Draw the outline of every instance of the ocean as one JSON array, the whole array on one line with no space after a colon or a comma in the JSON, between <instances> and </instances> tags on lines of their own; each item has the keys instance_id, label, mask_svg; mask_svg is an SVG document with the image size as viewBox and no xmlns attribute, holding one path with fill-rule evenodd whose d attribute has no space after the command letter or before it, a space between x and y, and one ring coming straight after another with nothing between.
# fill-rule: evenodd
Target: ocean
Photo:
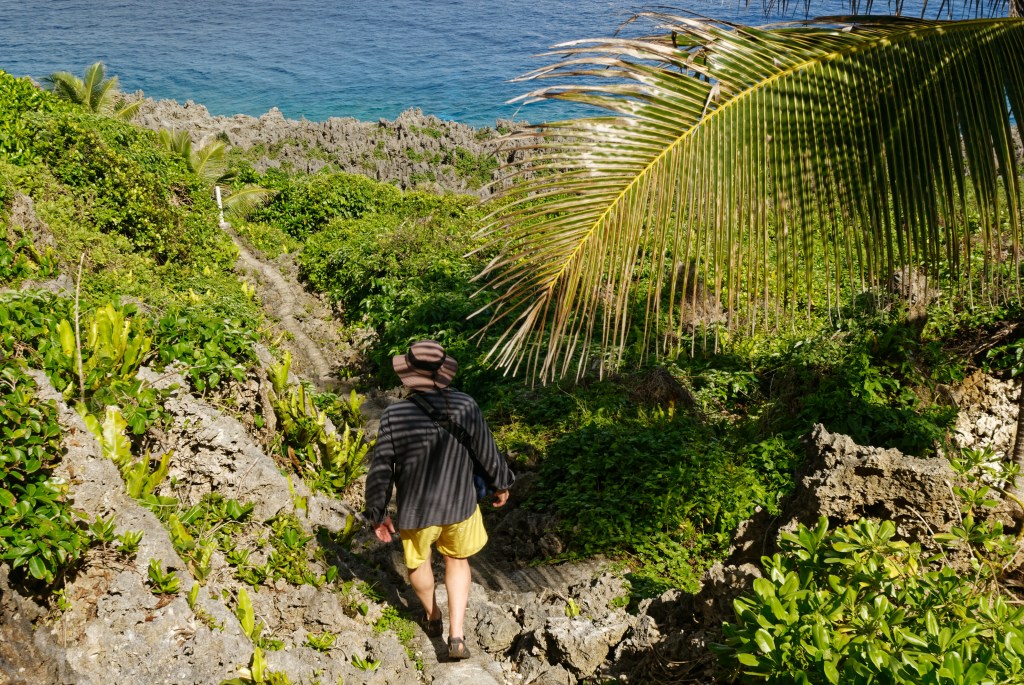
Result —
<instances>
[{"instance_id":1,"label":"ocean","mask_svg":"<svg viewBox=\"0 0 1024 685\"><path fill-rule=\"evenodd\" d=\"M610 36L637 8L610 0L363 0L221 0L215 3L180 0L0 0L0 70L37 79L59 69L81 75L87 65L101 59L126 93L141 90L150 97L202 103L214 114L261 114L277 106L286 117L318 121L338 115L368 121L394 117L407 108L477 126L493 126L497 118L542 121L586 114L588 110L559 103L541 103L521 107L506 102L530 89L510 80L552 60L537 56L559 41ZM757 0L750 6L735 0L705 0L686 9L707 16L754 24L766 22ZM835 14L844 11L837 0L815 0L815 14ZM794 10L803 15L804 2L797 0Z\"/></svg>"}]
</instances>

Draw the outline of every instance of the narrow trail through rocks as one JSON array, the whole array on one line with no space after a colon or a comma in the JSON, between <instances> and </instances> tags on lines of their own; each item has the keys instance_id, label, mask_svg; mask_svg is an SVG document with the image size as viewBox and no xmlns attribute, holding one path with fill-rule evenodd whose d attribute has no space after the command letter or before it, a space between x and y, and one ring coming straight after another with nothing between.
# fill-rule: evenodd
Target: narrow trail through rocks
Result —
<instances>
[{"instance_id":1,"label":"narrow trail through rocks","mask_svg":"<svg viewBox=\"0 0 1024 685\"><path fill-rule=\"evenodd\" d=\"M298 283L288 282L277 268L257 258L234 232L225 228L239 250L239 267L259 279L264 291L269 290L271 297L264 296L264 305L270 315L278 320L282 329L292 336L293 341L283 342L290 351L297 374L307 375L320 390L337 390L339 385L335 370L319 346L307 333L298 316L302 308L301 301L310 297Z\"/></svg>"}]
</instances>

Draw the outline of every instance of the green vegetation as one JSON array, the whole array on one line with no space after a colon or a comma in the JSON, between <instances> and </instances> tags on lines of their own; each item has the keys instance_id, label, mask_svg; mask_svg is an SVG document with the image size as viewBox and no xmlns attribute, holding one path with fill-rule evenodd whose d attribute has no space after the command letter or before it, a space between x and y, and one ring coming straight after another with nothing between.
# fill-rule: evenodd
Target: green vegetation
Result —
<instances>
[{"instance_id":1,"label":"green vegetation","mask_svg":"<svg viewBox=\"0 0 1024 685\"><path fill-rule=\"evenodd\" d=\"M31 236L25 235L14 227L5 226L0 216L0 278L0 286L18 286L23 279L44 280L57 275L57 266L51 250L41 254L33 243Z\"/></svg>"},{"instance_id":2,"label":"green vegetation","mask_svg":"<svg viewBox=\"0 0 1024 685\"><path fill-rule=\"evenodd\" d=\"M493 179L494 172L498 169L499 163L496 155L485 153L476 155L462 147L456 147L452 156L445 161L454 167L457 175L468 182L469 188L479 188L490 184Z\"/></svg>"},{"instance_id":3,"label":"green vegetation","mask_svg":"<svg viewBox=\"0 0 1024 685\"><path fill-rule=\"evenodd\" d=\"M362 430L356 427L363 423L359 411L360 399L353 389L347 404L331 394L309 396L304 385L288 387L287 382L291 358L286 352L282 364L272 366L268 372L272 386L271 402L281 427L279 446L281 460L294 465L297 472L307 479L312 489L338 496L350 487L367 469L367 455L373 443L366 441ZM328 410L335 425L336 433L327 429ZM317 404L325 406L325 410L318 409Z\"/></svg>"},{"instance_id":4,"label":"green vegetation","mask_svg":"<svg viewBox=\"0 0 1024 685\"><path fill-rule=\"evenodd\" d=\"M236 177L236 172L228 168L228 161L225 142L213 141L198 149L193 148L190 134L186 131L170 131L163 129L158 133L158 141L163 148L184 161L188 170L206 182L211 193L216 186L223 186L221 202L225 216L234 219L242 219L258 207L269 201L276 192L253 184L234 186L229 185Z\"/></svg>"},{"instance_id":5,"label":"green vegetation","mask_svg":"<svg viewBox=\"0 0 1024 685\"><path fill-rule=\"evenodd\" d=\"M60 432L53 403L42 403L33 397L34 385L18 364L0 357L0 499L0 560L7 562L16 573L28 573L31 577L51 584L60 572L79 560L90 544L90 535L79 527L64 496L64 488L52 479L52 469L61 457Z\"/></svg>"},{"instance_id":6,"label":"green vegetation","mask_svg":"<svg viewBox=\"0 0 1024 685\"><path fill-rule=\"evenodd\" d=\"M766 577L754 580L754 594L736 601L737 624L725 624L726 643L717 650L738 667L746 682L791 683L944 683L1020 682L1024 676L1024 609L977 585L950 567L931 568L919 545L894 540L895 524L864 521L830 532L824 518L814 530L801 526L796 534L783 534L779 553L764 562Z\"/></svg>"},{"instance_id":7,"label":"green vegetation","mask_svg":"<svg viewBox=\"0 0 1024 685\"><path fill-rule=\"evenodd\" d=\"M325 172L306 176L297 175L293 176L271 169L260 180L260 185L278 191L278 195L264 207L253 212L249 217L251 221L273 224L295 238L303 239L325 228L331 221L357 218L363 215L391 211L401 200L401 192L393 186L376 182L363 176ZM243 180L256 180L256 176L242 175Z\"/></svg>"},{"instance_id":8,"label":"green vegetation","mask_svg":"<svg viewBox=\"0 0 1024 685\"><path fill-rule=\"evenodd\" d=\"M389 605L384 607L381 617L373 623L373 631L378 634L387 631L391 631L403 646L407 656L416 666L417 670L423 670L423 661L417 654L412 645L419 629L415 621L401 614L395 607Z\"/></svg>"},{"instance_id":9,"label":"green vegetation","mask_svg":"<svg viewBox=\"0 0 1024 685\"><path fill-rule=\"evenodd\" d=\"M482 370L473 362L478 353L470 338L476 331L476 324L465 319L484 303L484 297L470 298L480 286L470 281L486 261L484 252L465 258L464 254L482 246L472 237L482 212L474 200L466 197L436 196L416 192L403 194L400 200L351 219L333 221L307 240L300 259L302 274L315 289L328 294L346 312L349 325L369 327L378 339L368 357L384 383L394 382L389 357L407 348L410 342L423 337L440 341L460 362L460 383L471 382ZM386 197L393 192L380 184L381 193Z\"/></svg>"},{"instance_id":10,"label":"green vegetation","mask_svg":"<svg viewBox=\"0 0 1024 685\"><path fill-rule=\"evenodd\" d=\"M555 65L531 73L545 81L525 97L577 100L602 109L601 116L541 125L521 145L530 153L511 171L551 170L527 177L504 193L509 203L485 229L503 251L485 272L504 283L491 315L493 324L507 329L494 345L500 366L512 370L525 363L530 374L545 381L585 372L592 364L613 371L634 339L664 341L663 350L673 353L695 320L705 314L701 293L705 288L721 325L712 325L716 352L723 337L734 339L755 330L774 331L826 309L836 318L899 275L921 274L951 298L1014 299L1020 292L1020 251L994 259L1000 245L1020 245L1021 199L1010 124L1024 116L1024 101L1006 95L1024 89L1024 76L1016 70L989 66L1015 63L1024 25L1003 20L952 23L891 17L826 18L797 27L756 29L649 12L636 18L654 23L660 36L633 42L624 54L620 39L565 44ZM587 78L597 69L613 80Z\"/></svg>"},{"instance_id":11,"label":"green vegetation","mask_svg":"<svg viewBox=\"0 0 1024 685\"><path fill-rule=\"evenodd\" d=\"M290 685L291 682L286 673L268 670L263 650L258 646L256 646L248 668L239 667L239 677L222 681L222 685Z\"/></svg>"},{"instance_id":12,"label":"green vegetation","mask_svg":"<svg viewBox=\"0 0 1024 685\"><path fill-rule=\"evenodd\" d=\"M58 97L81 106L94 113L114 116L121 119L130 120L138 110L141 100L130 104L125 102L118 90L118 76L105 78L105 68L102 62L97 62L86 68L83 79L63 70L51 74L43 80Z\"/></svg>"},{"instance_id":13,"label":"green vegetation","mask_svg":"<svg viewBox=\"0 0 1024 685\"><path fill-rule=\"evenodd\" d=\"M138 552L138 533L115 535L113 520L77 521L52 470L61 456L54 406L35 400L24 366L40 369L80 413L124 478L126 492L157 515L196 583L187 597L198 618L214 623L196 602L221 560L253 591L276 581L333 587L346 614L365 618L382 593L339 574L322 550L353 554L354 516L341 532L307 531L300 517L307 503L292 489L295 512L256 522L254 504L212 492L190 507L177 499L167 474L176 455L146 453L153 432L166 427L165 393L136 377L140 368L179 369L194 392L219 400L256 377L257 343L267 343L255 290L230 271L238 253L222 230L209 191L212 180L269 189L274 195L234 229L267 257L296 252L302 279L336 306L344 333L365 346L365 366L345 370L361 383L396 384L389 359L419 337L437 339L460 361L457 385L479 397L501 447L536 477L525 507L548 514L563 546L555 560L603 554L625 566L633 589L616 606L675 587L692 591L702 571L726 552L736 527L758 507L776 514L802 461L800 440L816 422L868 444L929 456L945 446L955 413L941 393L979 366L1004 376L1021 371L1024 350L1019 303L964 310L969 297L999 302L1013 284L1015 263L990 258L1009 200L965 177L947 226L966 242L962 262L991 281L972 284L940 258L952 239L938 235L925 251L914 237L891 253L959 290L915 316L883 286L879 260L888 239L866 207L862 217L875 231L858 244L875 260L862 273L853 248L847 252L838 217L822 216L806 197L789 197L785 161L769 169L790 214L763 214L750 202L690 217L683 199L709 185L662 169L655 176L678 181L665 195L617 195L573 164L609 163L595 170L621 180L649 173L615 155L572 157L549 172L519 186L508 201L482 208L474 198L413 192L329 169L309 176L276 169L260 175L217 145L196 151L182 134L158 135L89 111L0 73L0 287L67 274L80 287L80 299L30 291L0 294L0 557L20 576L52 587L94 544L126 556ZM823 525L788 536L723 637L723 663L749 682L874 682L1005 682L1020 679L1022 614L999 594L999 581L1018 544L989 513L991 501L1013 499L1005 484L1015 470L987 471L985 455L965 452L956 459L964 519L950 531L924 542L964 561L957 574L916 546L896 539L888 522L864 522L830 531ZM315 492L341 497L363 472L370 445L364 440L359 400L288 383L289 357L268 369L276 429L264 442L291 483L299 475ZM286 682L266 669L263 651L284 647L255 615L247 587L226 596L255 651L236 683ZM52 252L38 249L28 230L7 219L16 194L27 195L55 238ZM429 163L449 165L472 187L489 182L497 160L458 149ZM609 224L588 233L591 207L608 209L613 196L638 204L601 215L646 217L633 234ZM394 632L409 651L416 624L388 606L373 629ZM503 324L480 332L479 323L491 316L538 326L512 347L502 347ZM493 369L492 363L551 380L576 373L579 383L530 387ZM154 593L179 593L178 577L153 559L148 576ZM690 27L689 38L714 39L755 55L745 36ZM853 42L897 31L898 23L833 38ZM584 234L618 236L596 254L576 238ZM331 651L335 636L327 632L304 637L311 649ZM522 319L546 291L556 312ZM493 209L506 218L484 239L478 228ZM733 100L708 98L707 83L693 85L715 112ZM544 267L564 249L587 258ZM781 54L797 38L763 36ZM350 653L356 668L373 671L380 662ZM649 261L659 255L694 266L692 271ZM970 163L999 180L980 154ZM746 164L751 184L768 167ZM894 184L899 200L922 189ZM930 213L922 211L893 217L913 223ZM567 600L566 616L579 616L580 606ZM550 197L532 197L529 189L551 189ZM667 217L685 222L659 232ZM742 218L758 231L741 235Z\"/></svg>"},{"instance_id":14,"label":"green vegetation","mask_svg":"<svg viewBox=\"0 0 1024 685\"><path fill-rule=\"evenodd\" d=\"M155 595L168 594L177 594L180 589L180 581L175 572L171 571L165 572L162 567L162 563L156 559L151 559L149 564L148 571L149 582L151 590Z\"/></svg>"}]
</instances>

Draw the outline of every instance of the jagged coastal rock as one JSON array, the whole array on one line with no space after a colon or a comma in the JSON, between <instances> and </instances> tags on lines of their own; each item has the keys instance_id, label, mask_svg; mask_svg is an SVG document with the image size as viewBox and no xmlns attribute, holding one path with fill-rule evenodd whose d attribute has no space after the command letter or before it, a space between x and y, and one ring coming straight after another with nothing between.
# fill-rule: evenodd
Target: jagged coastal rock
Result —
<instances>
[{"instance_id":1,"label":"jagged coastal rock","mask_svg":"<svg viewBox=\"0 0 1024 685\"><path fill-rule=\"evenodd\" d=\"M146 98L133 122L151 129L188 130L198 147L214 140L221 140L231 146L259 153L254 167L261 172L272 167L286 167L296 171L312 173L331 165L336 170L365 175L380 181L395 183L403 188L421 188L473 194L484 197L490 192L478 186L468 170L475 161L494 155L501 161L509 161L510 154L500 139L500 134L522 128L524 124L501 120L492 128L477 129L457 122L441 120L415 109L405 111L393 121L365 122L350 118L331 118L322 122L285 119L276 107L258 118L245 115L214 116L202 105L189 101L183 104L168 100L156 101Z\"/></svg>"}]
</instances>

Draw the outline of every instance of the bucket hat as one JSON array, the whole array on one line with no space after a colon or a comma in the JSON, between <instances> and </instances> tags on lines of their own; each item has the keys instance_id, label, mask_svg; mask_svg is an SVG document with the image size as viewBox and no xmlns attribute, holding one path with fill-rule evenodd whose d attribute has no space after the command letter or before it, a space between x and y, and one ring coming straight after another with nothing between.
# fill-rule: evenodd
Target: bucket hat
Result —
<instances>
[{"instance_id":1,"label":"bucket hat","mask_svg":"<svg viewBox=\"0 0 1024 685\"><path fill-rule=\"evenodd\" d=\"M458 369L457 361L447 355L443 347L435 341L425 340L414 343L406 354L392 357L393 368L404 385L413 390L429 390L447 387L452 381Z\"/></svg>"}]
</instances>

